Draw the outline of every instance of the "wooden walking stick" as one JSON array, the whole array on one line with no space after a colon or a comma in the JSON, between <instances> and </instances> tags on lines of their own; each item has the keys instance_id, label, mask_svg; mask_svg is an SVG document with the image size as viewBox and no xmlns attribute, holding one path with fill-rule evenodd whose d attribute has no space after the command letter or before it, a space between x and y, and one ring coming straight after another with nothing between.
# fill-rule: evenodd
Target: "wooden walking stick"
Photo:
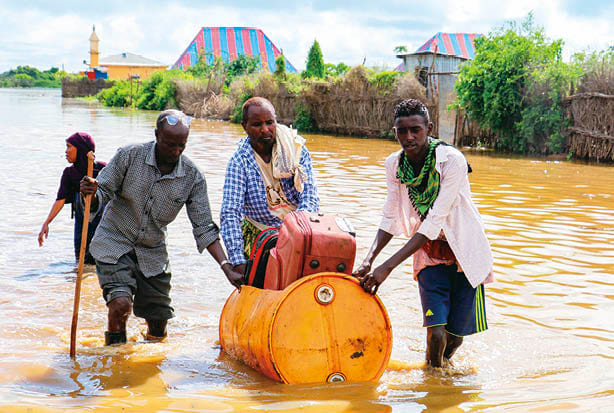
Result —
<instances>
[{"instance_id":1,"label":"wooden walking stick","mask_svg":"<svg viewBox=\"0 0 614 413\"><path fill-rule=\"evenodd\" d=\"M71 328L70 349L70 357L75 359L76 351L76 337L80 299L82 275L86 249L88 230L92 194L88 194L85 198L84 215L83 220L79 258L76 282L75 285L74 304ZM91 151L87 153L88 161L87 176L92 177L93 173L94 153Z\"/></svg>"}]
</instances>

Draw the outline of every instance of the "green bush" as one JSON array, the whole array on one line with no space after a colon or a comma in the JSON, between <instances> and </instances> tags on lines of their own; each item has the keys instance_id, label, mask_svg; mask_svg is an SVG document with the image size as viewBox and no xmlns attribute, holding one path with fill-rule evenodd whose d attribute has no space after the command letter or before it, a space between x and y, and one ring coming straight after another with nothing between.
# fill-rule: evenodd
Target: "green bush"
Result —
<instances>
[{"instance_id":1,"label":"green bush","mask_svg":"<svg viewBox=\"0 0 614 413\"><path fill-rule=\"evenodd\" d=\"M300 74L296 73L286 73L285 79L279 81L289 93L295 94L299 94L308 87L308 82L304 82Z\"/></svg>"},{"instance_id":2,"label":"green bush","mask_svg":"<svg viewBox=\"0 0 614 413\"><path fill-rule=\"evenodd\" d=\"M561 153L566 152L564 130L569 127L571 123L566 113L563 100L570 85L576 82L581 73L579 65L554 62L543 67L535 68L529 77L528 85L524 93L524 107L521 113L521 120L515 124L519 134L525 146L523 152L534 154Z\"/></svg>"},{"instance_id":3,"label":"green bush","mask_svg":"<svg viewBox=\"0 0 614 413\"><path fill-rule=\"evenodd\" d=\"M243 120L242 115L242 107L245 102L250 98L252 97L252 95L248 93L242 93L242 94L239 100L239 104L234 107L233 113L231 117L231 121L238 124L241 124Z\"/></svg>"},{"instance_id":4,"label":"green bush","mask_svg":"<svg viewBox=\"0 0 614 413\"><path fill-rule=\"evenodd\" d=\"M169 84L169 80L162 71L156 71L149 78L143 81L142 88L136 101L136 106L141 109L161 110L165 109L169 101L176 99L174 95L175 91L175 87ZM172 95L168 93L172 91Z\"/></svg>"},{"instance_id":5,"label":"green bush","mask_svg":"<svg viewBox=\"0 0 614 413\"><path fill-rule=\"evenodd\" d=\"M299 103L296 107L296 113L295 126L297 130L301 132L305 132L312 131L316 129L315 123L310 112L308 108L303 105Z\"/></svg>"},{"instance_id":6,"label":"green bush","mask_svg":"<svg viewBox=\"0 0 614 413\"><path fill-rule=\"evenodd\" d=\"M404 74L401 72L378 72L369 76L370 83L374 85L376 89L384 94L391 93L394 89L395 83L398 77Z\"/></svg>"},{"instance_id":7,"label":"green bush","mask_svg":"<svg viewBox=\"0 0 614 413\"><path fill-rule=\"evenodd\" d=\"M561 62L562 40L550 41L544 35L543 28L534 26L532 14L527 17L520 25L510 21L503 27L496 30L487 37L480 37L475 40L476 55L474 60L462 66L456 84L457 99L456 105L461 108L484 129L490 129L498 135L495 145L497 149L519 153L560 151L563 145L561 131L565 124L562 102L564 95L563 87L573 80L576 72Z\"/></svg>"},{"instance_id":8,"label":"green bush","mask_svg":"<svg viewBox=\"0 0 614 413\"><path fill-rule=\"evenodd\" d=\"M14 86L17 87L25 87L23 88L33 87L34 82L33 78L29 75L25 73L19 73L14 76Z\"/></svg>"},{"instance_id":9,"label":"green bush","mask_svg":"<svg viewBox=\"0 0 614 413\"><path fill-rule=\"evenodd\" d=\"M101 90L96 96L97 99L106 106L117 107L125 107L130 105L131 96L130 91L130 82L124 80L120 80L115 82L115 83L112 87ZM135 98L133 94L132 98L133 102Z\"/></svg>"},{"instance_id":10,"label":"green bush","mask_svg":"<svg viewBox=\"0 0 614 413\"><path fill-rule=\"evenodd\" d=\"M210 65L206 63L206 58L210 53L200 52L197 63L188 68L185 73L197 78L209 78L214 76L223 77L225 80L224 84L227 88L235 78L259 72L262 70L262 66L260 56L255 56L251 57L244 54L239 55L236 59L226 64L220 57L214 56L214 63Z\"/></svg>"},{"instance_id":11,"label":"green bush","mask_svg":"<svg viewBox=\"0 0 614 413\"><path fill-rule=\"evenodd\" d=\"M206 56L212 56L213 52L205 53L201 50L198 55L198 61L186 69L185 72L197 78L203 78L208 77L215 68L218 61L221 62L221 59L218 57L214 57L214 64L209 66L206 62Z\"/></svg>"}]
</instances>

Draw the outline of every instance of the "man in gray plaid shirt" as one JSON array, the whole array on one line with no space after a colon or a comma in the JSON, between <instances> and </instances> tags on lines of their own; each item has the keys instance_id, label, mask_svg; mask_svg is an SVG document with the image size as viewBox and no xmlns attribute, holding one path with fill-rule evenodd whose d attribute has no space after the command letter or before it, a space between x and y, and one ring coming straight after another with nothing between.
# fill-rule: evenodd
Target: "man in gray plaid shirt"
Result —
<instances>
[{"instance_id":1,"label":"man in gray plaid shirt","mask_svg":"<svg viewBox=\"0 0 614 413\"><path fill-rule=\"evenodd\" d=\"M211 215L205 178L192 161L182 154L188 140L190 118L178 110L167 110L160 113L156 123L155 141L120 148L96 180L86 177L81 180L80 189L83 195L94 194L91 209L95 210L101 205L108 204L90 246L90 251L96 262L97 275L108 309L108 330L105 334L106 345L126 342L126 324L131 309L137 317L145 318L148 328L146 338L153 341L165 338L167 322L174 315L169 294L171 274L166 246L166 228L185 204L199 253L206 249L218 263L231 284L240 289L243 275L233 270L219 241L219 230Z\"/></svg>"}]
</instances>

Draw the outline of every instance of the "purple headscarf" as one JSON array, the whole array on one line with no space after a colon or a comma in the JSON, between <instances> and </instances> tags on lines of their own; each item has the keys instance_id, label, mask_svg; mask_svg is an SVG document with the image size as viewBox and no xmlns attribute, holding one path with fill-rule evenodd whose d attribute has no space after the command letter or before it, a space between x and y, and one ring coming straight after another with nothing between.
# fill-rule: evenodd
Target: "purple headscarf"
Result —
<instances>
[{"instance_id":1,"label":"purple headscarf","mask_svg":"<svg viewBox=\"0 0 614 413\"><path fill-rule=\"evenodd\" d=\"M93 138L89 134L82 132L77 132L72 135L66 139L66 142L69 143L77 148L77 153L76 160L74 163L75 168L84 176L87 172L88 159L87 156L88 152L95 151L95 144Z\"/></svg>"},{"instance_id":2,"label":"purple headscarf","mask_svg":"<svg viewBox=\"0 0 614 413\"><path fill-rule=\"evenodd\" d=\"M77 148L77 155L74 164L64 170L61 180L56 199L65 199L67 203L71 203L75 197L75 195L79 190L79 182L87 173L87 167L88 163L87 152L95 150L95 144L93 139L88 133L78 132L66 139L66 141ZM95 161L93 167L93 177L95 178L100 170L107 164L105 162Z\"/></svg>"}]
</instances>

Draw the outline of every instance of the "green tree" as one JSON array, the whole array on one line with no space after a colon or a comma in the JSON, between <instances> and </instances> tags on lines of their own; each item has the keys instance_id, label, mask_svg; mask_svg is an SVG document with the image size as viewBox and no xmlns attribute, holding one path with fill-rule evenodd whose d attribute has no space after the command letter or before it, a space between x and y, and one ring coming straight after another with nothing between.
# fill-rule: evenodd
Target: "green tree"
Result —
<instances>
[{"instance_id":1,"label":"green tree","mask_svg":"<svg viewBox=\"0 0 614 413\"><path fill-rule=\"evenodd\" d=\"M340 63L336 65L332 64L329 63L325 64L325 73L326 77L333 77L342 76L346 74L351 68L351 67L342 62L340 62Z\"/></svg>"},{"instance_id":2,"label":"green tree","mask_svg":"<svg viewBox=\"0 0 614 413\"><path fill-rule=\"evenodd\" d=\"M215 68L217 60L214 56L214 61L213 65L207 64L206 59L209 56L213 56L212 52L205 53L203 48L198 54L198 58L197 62L186 69L185 71L195 77L199 77L204 78L209 77L211 73Z\"/></svg>"},{"instance_id":3,"label":"green tree","mask_svg":"<svg viewBox=\"0 0 614 413\"><path fill-rule=\"evenodd\" d=\"M476 55L474 60L462 66L456 85L457 103L470 117L478 122L482 128L494 131L498 136L496 143L497 149L521 153L534 152L540 145L529 141L530 129L527 124L535 118L540 110L528 110L528 106L548 104L546 100L535 99L539 94L534 92L538 89L543 90L545 81L542 77L539 89L535 84L537 73L564 73L564 71L549 70L549 66L561 63L562 40L550 41L545 37L543 29L534 25L532 13L520 23L510 22L490 33L488 37L480 37L475 40ZM549 101L560 105L561 97ZM548 135L556 132L543 130L541 134ZM554 120L550 127L554 126Z\"/></svg>"},{"instance_id":4,"label":"green tree","mask_svg":"<svg viewBox=\"0 0 614 413\"><path fill-rule=\"evenodd\" d=\"M234 78L244 75L251 74L262 70L262 66L260 56L251 57L243 54L239 55L236 59L228 63L224 63L221 58L215 56L213 66L206 63L206 57L212 54L201 51L198 57L198 61L193 65L186 69L186 73L198 78L210 78L214 76L224 78L226 87L230 84Z\"/></svg>"},{"instance_id":5,"label":"green tree","mask_svg":"<svg viewBox=\"0 0 614 413\"><path fill-rule=\"evenodd\" d=\"M284 55L282 54L275 59L275 63L276 69L274 74L276 78L283 80L285 80L287 76L286 73L286 63Z\"/></svg>"},{"instance_id":6,"label":"green tree","mask_svg":"<svg viewBox=\"0 0 614 413\"><path fill-rule=\"evenodd\" d=\"M33 67L27 66L19 66L16 68L0 74L0 85L3 87L44 87L57 88L61 87L61 82L63 77L67 76L67 72L61 71L56 67L53 67L48 70L41 71Z\"/></svg>"},{"instance_id":7,"label":"green tree","mask_svg":"<svg viewBox=\"0 0 614 413\"><path fill-rule=\"evenodd\" d=\"M18 87L25 87L23 88L32 87L33 85L33 78L29 75L25 73L18 73L14 76L15 82L15 86Z\"/></svg>"},{"instance_id":8,"label":"green tree","mask_svg":"<svg viewBox=\"0 0 614 413\"><path fill-rule=\"evenodd\" d=\"M408 51L407 47L404 45L399 45L394 48L394 52L398 54L405 53Z\"/></svg>"},{"instance_id":9,"label":"green tree","mask_svg":"<svg viewBox=\"0 0 614 413\"><path fill-rule=\"evenodd\" d=\"M306 68L302 75L303 78L315 78L320 79L324 78L325 74L325 70L322 52L319 43L315 39L308 53Z\"/></svg>"},{"instance_id":10,"label":"green tree","mask_svg":"<svg viewBox=\"0 0 614 413\"><path fill-rule=\"evenodd\" d=\"M226 65L227 75L226 81L228 85L235 78L239 76L250 74L258 72L262 69L261 61L260 60L260 56L255 56L251 57L244 54L240 54L237 58Z\"/></svg>"}]
</instances>

